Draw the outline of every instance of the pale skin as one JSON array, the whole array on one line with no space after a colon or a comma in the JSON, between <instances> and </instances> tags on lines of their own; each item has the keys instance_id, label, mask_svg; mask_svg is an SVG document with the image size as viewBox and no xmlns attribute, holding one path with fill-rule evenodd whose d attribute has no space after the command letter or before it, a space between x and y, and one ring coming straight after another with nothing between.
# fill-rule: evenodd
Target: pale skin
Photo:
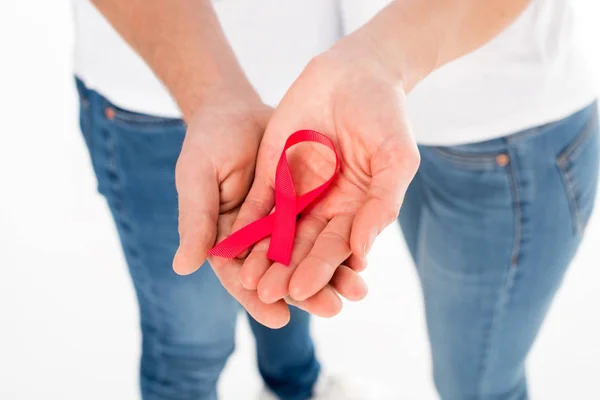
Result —
<instances>
[{"instance_id":1,"label":"pale skin","mask_svg":"<svg viewBox=\"0 0 600 400\"><path fill-rule=\"evenodd\" d=\"M333 316L342 309L340 295L353 301L365 297L367 289L359 274L366 266L366 256L376 236L396 218L405 192L419 165L419 156L405 109L405 96L419 81L441 66L485 44L519 16L530 0L395 0L358 31L340 40L334 47L311 61L274 111L264 105L244 75L220 27L209 0L93 0L97 7L157 74L178 103L189 126L176 173L180 213L180 246L172 266L178 274L190 274L201 266L214 243L240 227L273 211L274 170L286 137L299 129L314 129L332 138L342 159L341 173L326 198L301 216L289 268L266 259L267 239L257 244L243 259L228 260L216 257L209 260L222 284L260 323L273 328L284 326L289 320L288 302L319 316ZM303 145L288 154L299 194L322 183L331 169L332 155L317 145Z\"/></svg>"}]
</instances>

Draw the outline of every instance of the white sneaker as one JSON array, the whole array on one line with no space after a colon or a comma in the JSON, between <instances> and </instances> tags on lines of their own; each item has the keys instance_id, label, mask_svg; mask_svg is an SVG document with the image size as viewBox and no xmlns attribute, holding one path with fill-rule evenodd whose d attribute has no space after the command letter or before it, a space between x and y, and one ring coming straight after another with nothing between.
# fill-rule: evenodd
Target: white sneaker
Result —
<instances>
[{"instance_id":1,"label":"white sneaker","mask_svg":"<svg viewBox=\"0 0 600 400\"><path fill-rule=\"evenodd\" d=\"M357 381L350 382L336 375L331 375L321 372L315 384L311 400L390 400L395 399L391 393L382 388L368 387L364 381L359 385ZM258 400L282 400L265 386L259 395Z\"/></svg>"}]
</instances>

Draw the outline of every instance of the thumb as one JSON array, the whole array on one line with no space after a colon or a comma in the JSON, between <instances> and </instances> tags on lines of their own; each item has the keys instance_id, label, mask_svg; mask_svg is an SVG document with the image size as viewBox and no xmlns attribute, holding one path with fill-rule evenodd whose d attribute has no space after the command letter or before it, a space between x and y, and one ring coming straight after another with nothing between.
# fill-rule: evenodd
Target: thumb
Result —
<instances>
[{"instance_id":1,"label":"thumb","mask_svg":"<svg viewBox=\"0 0 600 400\"><path fill-rule=\"evenodd\" d=\"M372 158L371 163L372 177L366 201L358 211L353 222L350 243L353 254L359 257L366 257L377 235L382 232L384 228L396 220L406 191L410 182L416 173L420 160L418 150L414 143L403 143L383 144Z\"/></svg>"},{"instance_id":2,"label":"thumb","mask_svg":"<svg viewBox=\"0 0 600 400\"><path fill-rule=\"evenodd\" d=\"M178 194L179 212L179 228L180 244L173 261L173 270L180 275L186 275L195 272L205 261L209 250L215 243L219 210L219 187L216 173L212 164L188 152L182 152L177 166L176 177L176 182Z\"/></svg>"}]
</instances>

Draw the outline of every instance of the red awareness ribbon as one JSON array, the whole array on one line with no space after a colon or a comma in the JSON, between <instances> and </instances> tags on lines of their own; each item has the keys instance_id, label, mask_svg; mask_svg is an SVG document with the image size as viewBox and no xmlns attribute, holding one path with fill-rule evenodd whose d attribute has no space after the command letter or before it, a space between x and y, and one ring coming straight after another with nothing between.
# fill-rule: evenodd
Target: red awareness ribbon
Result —
<instances>
[{"instance_id":1,"label":"red awareness ribbon","mask_svg":"<svg viewBox=\"0 0 600 400\"><path fill-rule=\"evenodd\" d=\"M334 180L340 168L340 160L333 142L326 136L318 132L310 130L300 130L291 135L287 140L277 166L275 184L275 211L267 216L255 221L235 232L212 248L208 254L212 256L218 256L226 258L234 258L259 241L271 235L270 245L267 255L270 260L286 265L290 263L296 228L297 215L299 214L325 192ZM300 196L297 197L286 155L288 149L302 142L315 142L325 145L335 153L336 163L334 172L328 180L318 187Z\"/></svg>"}]
</instances>

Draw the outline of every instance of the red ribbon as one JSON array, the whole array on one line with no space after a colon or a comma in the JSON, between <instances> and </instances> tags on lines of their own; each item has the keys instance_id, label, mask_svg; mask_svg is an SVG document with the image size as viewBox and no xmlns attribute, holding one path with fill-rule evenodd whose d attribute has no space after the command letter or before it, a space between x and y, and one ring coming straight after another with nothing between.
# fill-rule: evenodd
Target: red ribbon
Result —
<instances>
[{"instance_id":1,"label":"red ribbon","mask_svg":"<svg viewBox=\"0 0 600 400\"><path fill-rule=\"evenodd\" d=\"M240 229L219 243L209 251L209 255L230 258L234 258L257 242L271 235L271 240L267 255L270 260L289 266L295 235L297 215L313 202L328 189L340 168L340 160L333 143L328 137L318 132L310 130L302 130L294 133L287 140L277 166L275 184L275 211L268 215ZM332 175L325 183L301 196L296 195L291 173L285 152L293 146L302 142L315 142L325 145L335 153L336 161L335 169Z\"/></svg>"}]
</instances>

